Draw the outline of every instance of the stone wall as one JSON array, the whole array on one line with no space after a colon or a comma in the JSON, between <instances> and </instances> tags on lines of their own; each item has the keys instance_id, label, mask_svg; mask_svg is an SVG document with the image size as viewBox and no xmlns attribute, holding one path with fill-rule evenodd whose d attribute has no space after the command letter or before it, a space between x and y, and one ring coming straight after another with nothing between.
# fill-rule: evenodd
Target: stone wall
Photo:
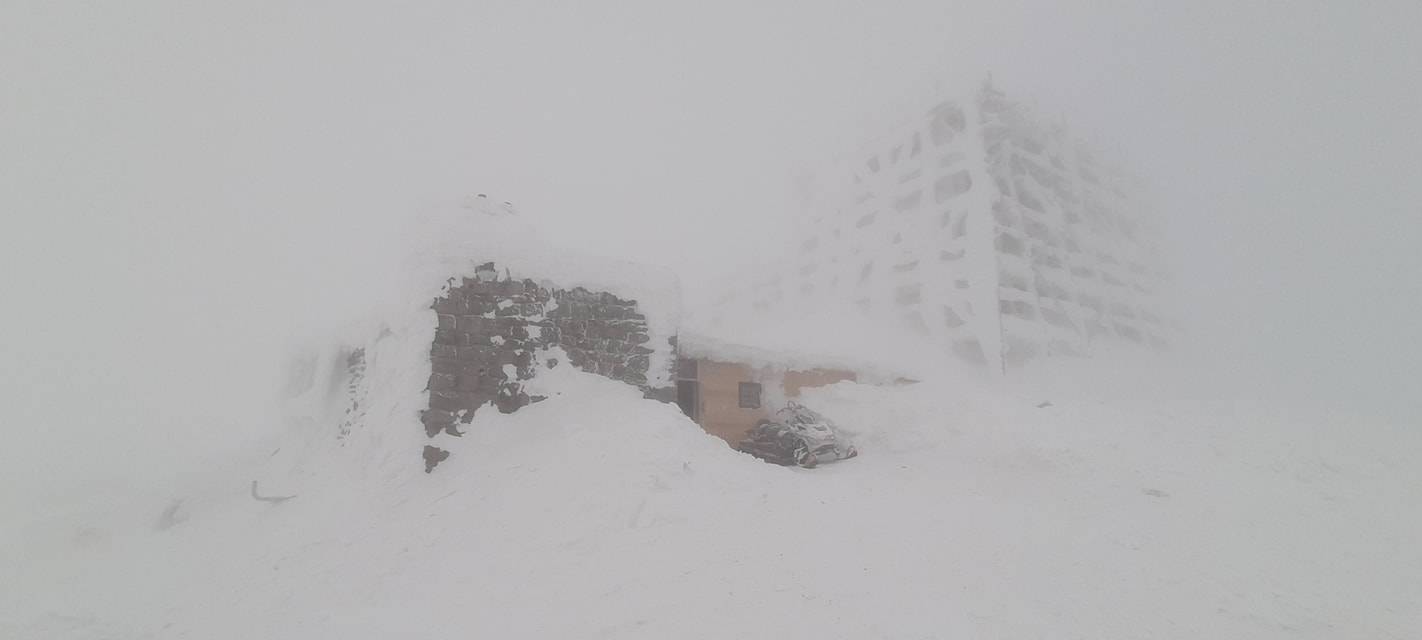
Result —
<instances>
[{"instance_id":1,"label":"stone wall","mask_svg":"<svg viewBox=\"0 0 1422 640\"><path fill-rule=\"evenodd\" d=\"M429 407L421 416L428 438L460 436L459 426L471 421L476 411L490 404L506 414L543 398L527 394L523 383L536 376L540 366L560 366L555 360L538 363L537 351L555 346L563 347L571 366L637 386L652 396L659 391L648 388L650 357L654 352L645 316L636 303L606 292L593 292L582 288L550 289L527 279L519 280L501 274L495 264L489 262L477 268L474 278L451 279L446 293L432 304L438 323L430 354ZM448 452L432 443L423 449L427 473L449 456Z\"/></svg>"},{"instance_id":2,"label":"stone wall","mask_svg":"<svg viewBox=\"0 0 1422 640\"><path fill-rule=\"evenodd\" d=\"M559 290L554 292L555 307L547 312L554 325L556 340L568 355L571 364L585 371L620 380L641 387L648 384L649 357L655 351L646 345L650 340L645 317L638 311L636 302L619 298L609 293L590 292L580 287L567 291Z\"/></svg>"}]
</instances>

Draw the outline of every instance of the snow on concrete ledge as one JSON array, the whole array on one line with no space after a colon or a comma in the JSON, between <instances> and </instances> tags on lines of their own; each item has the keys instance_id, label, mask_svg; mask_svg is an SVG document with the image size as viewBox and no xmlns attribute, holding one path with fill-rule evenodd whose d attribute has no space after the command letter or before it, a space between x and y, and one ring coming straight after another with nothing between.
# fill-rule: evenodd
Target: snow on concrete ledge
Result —
<instances>
[{"instance_id":1,"label":"snow on concrete ledge","mask_svg":"<svg viewBox=\"0 0 1422 640\"><path fill-rule=\"evenodd\" d=\"M919 378L932 364L923 349L897 334L872 325L849 310L826 308L803 308L789 312L710 320L707 314L691 314L678 337L678 351L680 356L746 364L758 368L784 370L839 369L856 372L863 380L888 382L904 378Z\"/></svg>"}]
</instances>

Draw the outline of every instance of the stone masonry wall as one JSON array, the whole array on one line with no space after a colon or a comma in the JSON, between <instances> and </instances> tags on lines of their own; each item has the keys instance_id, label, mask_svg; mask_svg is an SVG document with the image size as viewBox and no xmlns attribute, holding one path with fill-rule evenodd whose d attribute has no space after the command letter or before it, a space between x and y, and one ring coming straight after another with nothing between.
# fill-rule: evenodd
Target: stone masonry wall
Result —
<instances>
[{"instance_id":1,"label":"stone masonry wall","mask_svg":"<svg viewBox=\"0 0 1422 640\"><path fill-rule=\"evenodd\" d=\"M554 360L539 364L536 351L558 345L568 354L569 364L585 371L623 381L648 391L649 356L653 354L646 319L634 301L622 299L612 294L582 289L549 289L527 279L500 278L499 269L491 262L478 267L474 278L464 278L458 286L452 279L446 294L432 303L438 323L430 354L429 407L420 418L430 439L460 436L459 425L471 422L476 411L490 403L506 414L544 398L526 394L523 383L536 376L539 366L559 366ZM426 473L450 455L435 442L423 448Z\"/></svg>"}]
</instances>

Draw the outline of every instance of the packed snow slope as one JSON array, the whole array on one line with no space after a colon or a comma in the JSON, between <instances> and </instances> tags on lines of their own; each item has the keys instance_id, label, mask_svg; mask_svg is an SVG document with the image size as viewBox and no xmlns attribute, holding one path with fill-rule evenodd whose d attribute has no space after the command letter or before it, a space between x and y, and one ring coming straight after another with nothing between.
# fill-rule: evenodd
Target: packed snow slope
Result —
<instances>
[{"instance_id":1,"label":"packed snow slope","mask_svg":"<svg viewBox=\"0 0 1422 640\"><path fill-rule=\"evenodd\" d=\"M854 431L861 457L813 470L778 468L732 451L668 406L644 400L630 387L560 366L537 380L558 394L514 414L478 413L459 455L426 476L400 436L356 434L337 445L328 433L297 429L281 442L259 443L252 458L183 482L181 492L61 509L32 520L5 522L0 548L0 638L1153 638L1415 638L1422 627L1422 476L1416 432L1316 414L1303 418L1223 401L1210 403L1127 379L1107 392L1083 388L1068 376L994 384L946 378L891 389L846 383L813 392L808 401ZM251 499L248 482L260 475L262 495L296 495L280 504Z\"/></svg>"}]
</instances>

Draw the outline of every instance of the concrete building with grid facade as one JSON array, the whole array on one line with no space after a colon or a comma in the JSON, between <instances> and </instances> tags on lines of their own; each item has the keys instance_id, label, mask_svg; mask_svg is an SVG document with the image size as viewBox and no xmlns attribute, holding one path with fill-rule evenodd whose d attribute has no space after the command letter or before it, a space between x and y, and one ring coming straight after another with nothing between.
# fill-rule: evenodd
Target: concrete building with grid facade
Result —
<instances>
[{"instance_id":1,"label":"concrete building with grid facade","mask_svg":"<svg viewBox=\"0 0 1422 640\"><path fill-rule=\"evenodd\" d=\"M1045 125L987 84L971 99L943 101L908 121L820 179L799 230L797 245L771 264L756 267L710 306L711 315L758 314L777 315L820 301L839 302L885 330L919 335L930 348L1002 371L1043 356L1087 355L1105 342L1164 349L1170 332L1159 301L1166 274L1159 262L1158 226L1133 196L1131 186L1100 163L1061 127Z\"/></svg>"}]
</instances>

